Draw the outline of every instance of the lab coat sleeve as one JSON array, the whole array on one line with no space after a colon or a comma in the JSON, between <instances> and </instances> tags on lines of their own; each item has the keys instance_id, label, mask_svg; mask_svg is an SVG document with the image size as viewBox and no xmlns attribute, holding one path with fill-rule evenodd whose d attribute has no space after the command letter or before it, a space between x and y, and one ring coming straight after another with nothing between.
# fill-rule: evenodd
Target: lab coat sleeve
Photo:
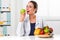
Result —
<instances>
[{"instance_id":1,"label":"lab coat sleeve","mask_svg":"<svg viewBox=\"0 0 60 40\"><path fill-rule=\"evenodd\" d=\"M24 34L24 24L23 26L24 22L19 22L17 27L17 31L16 32L17 36L23 36Z\"/></svg>"}]
</instances>

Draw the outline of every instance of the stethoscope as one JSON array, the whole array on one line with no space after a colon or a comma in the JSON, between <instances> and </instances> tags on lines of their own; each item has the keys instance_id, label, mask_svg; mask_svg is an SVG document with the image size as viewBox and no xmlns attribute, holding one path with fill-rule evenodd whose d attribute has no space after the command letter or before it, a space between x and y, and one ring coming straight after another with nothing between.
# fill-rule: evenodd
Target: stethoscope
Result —
<instances>
[{"instance_id":1,"label":"stethoscope","mask_svg":"<svg viewBox=\"0 0 60 40\"><path fill-rule=\"evenodd\" d=\"M44 26L44 24L42 19L42 29ZM36 23L36 25L39 25L39 23Z\"/></svg>"}]
</instances>

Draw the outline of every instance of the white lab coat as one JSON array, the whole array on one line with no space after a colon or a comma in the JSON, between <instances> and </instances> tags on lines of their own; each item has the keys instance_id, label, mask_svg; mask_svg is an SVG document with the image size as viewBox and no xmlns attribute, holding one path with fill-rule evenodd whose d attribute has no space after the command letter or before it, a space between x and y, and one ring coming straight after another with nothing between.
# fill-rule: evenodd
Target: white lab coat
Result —
<instances>
[{"instance_id":1,"label":"white lab coat","mask_svg":"<svg viewBox=\"0 0 60 40\"><path fill-rule=\"evenodd\" d=\"M19 22L17 28L16 32L17 36L24 36L22 35L27 36L29 36L30 32L30 25L29 16L25 18L24 22ZM42 28L42 19L40 17L36 16L36 21L35 28Z\"/></svg>"}]
</instances>

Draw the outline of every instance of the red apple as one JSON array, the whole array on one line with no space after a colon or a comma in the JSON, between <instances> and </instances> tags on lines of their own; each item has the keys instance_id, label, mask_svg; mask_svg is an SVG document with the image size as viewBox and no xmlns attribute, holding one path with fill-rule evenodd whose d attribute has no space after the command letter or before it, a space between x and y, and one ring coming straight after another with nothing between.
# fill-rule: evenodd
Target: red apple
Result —
<instances>
[{"instance_id":1,"label":"red apple","mask_svg":"<svg viewBox=\"0 0 60 40\"><path fill-rule=\"evenodd\" d=\"M53 31L53 29L51 28L49 28L50 33L54 32Z\"/></svg>"},{"instance_id":2,"label":"red apple","mask_svg":"<svg viewBox=\"0 0 60 40\"><path fill-rule=\"evenodd\" d=\"M40 33L40 35L43 35L44 34L44 30L41 30Z\"/></svg>"}]
</instances>

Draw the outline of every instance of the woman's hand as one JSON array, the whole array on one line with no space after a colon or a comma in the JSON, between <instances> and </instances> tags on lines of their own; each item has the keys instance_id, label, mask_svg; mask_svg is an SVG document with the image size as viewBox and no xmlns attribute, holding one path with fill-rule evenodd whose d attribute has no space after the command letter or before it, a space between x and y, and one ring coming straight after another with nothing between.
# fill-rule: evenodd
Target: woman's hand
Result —
<instances>
[{"instance_id":1,"label":"woman's hand","mask_svg":"<svg viewBox=\"0 0 60 40\"><path fill-rule=\"evenodd\" d=\"M21 16L20 14L20 22L23 22L25 18L26 12L26 10L25 9L21 9L20 12Z\"/></svg>"},{"instance_id":2,"label":"woman's hand","mask_svg":"<svg viewBox=\"0 0 60 40\"><path fill-rule=\"evenodd\" d=\"M20 16L20 22L23 22L25 18L26 13L22 13Z\"/></svg>"}]
</instances>

